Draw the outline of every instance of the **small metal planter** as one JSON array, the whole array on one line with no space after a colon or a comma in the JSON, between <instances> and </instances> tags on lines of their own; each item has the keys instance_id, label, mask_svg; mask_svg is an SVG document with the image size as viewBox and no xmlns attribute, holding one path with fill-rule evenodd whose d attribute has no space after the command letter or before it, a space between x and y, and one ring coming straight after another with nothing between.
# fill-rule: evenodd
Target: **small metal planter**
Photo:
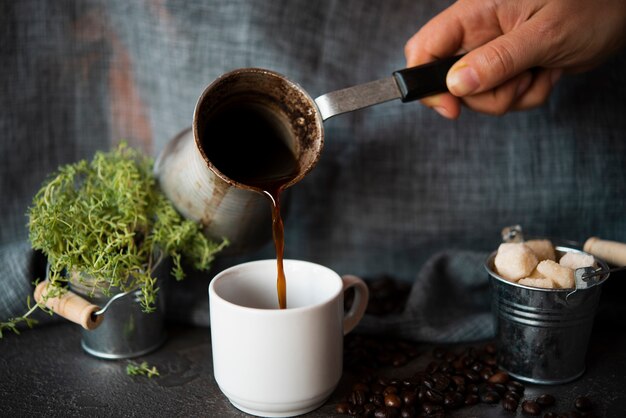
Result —
<instances>
[{"instance_id":1,"label":"small metal planter","mask_svg":"<svg viewBox=\"0 0 626 418\"><path fill-rule=\"evenodd\" d=\"M61 296L47 299L46 306L61 316L82 326L82 338L81 345L86 352L97 357L107 359L117 359L137 357L153 351L163 344L166 338L164 326L165 300L163 293L166 280L158 279L159 290L155 304L155 310L150 313L143 312L140 305L141 289L124 292L111 289L110 295L105 295L99 290L93 290L86 281L70 280L70 290ZM39 284L35 290L35 300L40 302L47 291L48 281Z\"/></svg>"},{"instance_id":2,"label":"small metal planter","mask_svg":"<svg viewBox=\"0 0 626 418\"><path fill-rule=\"evenodd\" d=\"M585 359L594 320L600 297L601 285L608 277L608 273L599 278L596 284L585 289L580 289L573 293L571 289L546 289L524 286L504 279L495 272L494 262L496 251L488 257L485 267L490 277L492 292L492 306L495 319L500 367L518 379L533 383L546 384L558 384L575 380L583 374L585 369ZM556 246L557 255L561 255L565 252L582 252L576 249ZM608 271L606 263L597 259L598 266Z\"/></svg>"},{"instance_id":3,"label":"small metal planter","mask_svg":"<svg viewBox=\"0 0 626 418\"><path fill-rule=\"evenodd\" d=\"M163 344L166 338L164 323L165 308L162 281L160 279L159 284L161 289L157 295L156 308L154 312L148 313L143 312L139 303L141 295L141 290L115 294L111 296L106 296L100 293L89 296L90 291L83 286L72 284L72 291L92 304L103 308L98 312L105 317L97 328L90 330L83 328L81 346L88 353L99 358L112 359L117 359L137 357L153 351Z\"/></svg>"}]
</instances>

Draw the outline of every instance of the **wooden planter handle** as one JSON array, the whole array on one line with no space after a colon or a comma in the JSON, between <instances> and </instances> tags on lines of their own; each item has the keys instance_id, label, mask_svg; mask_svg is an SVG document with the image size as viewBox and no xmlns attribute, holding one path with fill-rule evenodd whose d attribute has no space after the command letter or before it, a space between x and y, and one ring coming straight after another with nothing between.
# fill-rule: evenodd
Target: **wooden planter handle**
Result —
<instances>
[{"instance_id":1,"label":"wooden planter handle","mask_svg":"<svg viewBox=\"0 0 626 418\"><path fill-rule=\"evenodd\" d=\"M590 237L585 243L583 249L584 251L597 257L611 264L618 266L626 266L626 244L620 242L605 240L595 237Z\"/></svg>"},{"instance_id":2,"label":"wooden planter handle","mask_svg":"<svg viewBox=\"0 0 626 418\"><path fill-rule=\"evenodd\" d=\"M93 330L99 326L103 319L103 315L94 315L101 308L70 291L68 291L60 297L56 297L47 299L45 305L57 314L71 321L80 325L87 330ZM34 293L34 297L37 303L40 303L47 291L48 281L43 281L36 286Z\"/></svg>"}]
</instances>

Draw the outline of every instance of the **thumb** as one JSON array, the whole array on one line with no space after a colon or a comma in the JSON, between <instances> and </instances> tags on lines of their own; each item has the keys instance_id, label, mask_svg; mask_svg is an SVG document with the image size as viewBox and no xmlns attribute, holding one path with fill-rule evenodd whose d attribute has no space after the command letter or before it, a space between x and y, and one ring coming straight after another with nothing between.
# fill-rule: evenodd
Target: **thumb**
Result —
<instances>
[{"instance_id":1,"label":"thumb","mask_svg":"<svg viewBox=\"0 0 626 418\"><path fill-rule=\"evenodd\" d=\"M450 92L456 96L465 96L490 90L502 84L529 69L546 63L545 58L549 49L549 43L538 41L539 34L530 21L506 34L502 35L479 47L469 52L450 69L447 76L447 84Z\"/></svg>"}]
</instances>

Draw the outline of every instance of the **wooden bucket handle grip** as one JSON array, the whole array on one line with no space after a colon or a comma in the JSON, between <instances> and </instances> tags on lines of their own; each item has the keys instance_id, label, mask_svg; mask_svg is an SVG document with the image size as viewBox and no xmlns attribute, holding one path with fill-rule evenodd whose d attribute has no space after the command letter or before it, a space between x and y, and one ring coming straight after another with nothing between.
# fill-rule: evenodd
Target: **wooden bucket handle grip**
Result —
<instances>
[{"instance_id":1,"label":"wooden bucket handle grip","mask_svg":"<svg viewBox=\"0 0 626 418\"><path fill-rule=\"evenodd\" d=\"M626 266L626 244L620 242L605 240L603 240L597 237L590 237L585 243L583 249L584 251L597 257L607 262L616 266Z\"/></svg>"},{"instance_id":2,"label":"wooden bucket handle grip","mask_svg":"<svg viewBox=\"0 0 626 418\"><path fill-rule=\"evenodd\" d=\"M94 315L100 308L74 293L69 290L59 297L51 297L46 300L45 306L49 308L54 312L64 318L80 325L87 330L92 330L98 327L103 319L103 315ZM35 302L40 303L44 297L49 283L46 279L37 285L34 292Z\"/></svg>"}]
</instances>

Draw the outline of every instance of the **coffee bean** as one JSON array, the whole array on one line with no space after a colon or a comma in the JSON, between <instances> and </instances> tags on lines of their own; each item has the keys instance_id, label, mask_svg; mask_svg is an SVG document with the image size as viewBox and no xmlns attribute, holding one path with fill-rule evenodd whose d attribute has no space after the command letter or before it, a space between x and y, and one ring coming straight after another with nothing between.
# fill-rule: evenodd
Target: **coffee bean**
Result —
<instances>
[{"instance_id":1,"label":"coffee bean","mask_svg":"<svg viewBox=\"0 0 626 418\"><path fill-rule=\"evenodd\" d=\"M502 384L496 383L488 383L487 386L488 388L489 386L490 390L496 391L500 396L503 396L506 391L506 387Z\"/></svg>"},{"instance_id":2,"label":"coffee bean","mask_svg":"<svg viewBox=\"0 0 626 418\"><path fill-rule=\"evenodd\" d=\"M356 390L351 393L349 400L350 403L354 405L363 405L369 401L369 397L365 391L361 390Z\"/></svg>"},{"instance_id":3,"label":"coffee bean","mask_svg":"<svg viewBox=\"0 0 626 418\"><path fill-rule=\"evenodd\" d=\"M543 407L551 406L554 405L555 401L555 397L549 394L541 394L536 400L537 403Z\"/></svg>"},{"instance_id":4,"label":"coffee bean","mask_svg":"<svg viewBox=\"0 0 626 418\"><path fill-rule=\"evenodd\" d=\"M409 408L402 408L400 412L400 417L405 418L412 418L416 416L415 412L413 409Z\"/></svg>"},{"instance_id":5,"label":"coffee bean","mask_svg":"<svg viewBox=\"0 0 626 418\"><path fill-rule=\"evenodd\" d=\"M450 384L450 380L447 376L442 373L437 373L433 375L433 377L434 387L439 391L443 391L448 388L449 384Z\"/></svg>"},{"instance_id":6,"label":"coffee bean","mask_svg":"<svg viewBox=\"0 0 626 418\"><path fill-rule=\"evenodd\" d=\"M480 372L480 378L485 381L487 381L494 373L492 368L488 366L486 367L484 367Z\"/></svg>"},{"instance_id":7,"label":"coffee bean","mask_svg":"<svg viewBox=\"0 0 626 418\"><path fill-rule=\"evenodd\" d=\"M503 384L509 381L509 377L508 373L502 371L494 374L488 379L488 382L493 383Z\"/></svg>"},{"instance_id":8,"label":"coffee bean","mask_svg":"<svg viewBox=\"0 0 626 418\"><path fill-rule=\"evenodd\" d=\"M376 395L371 395L369 401L375 405L378 406L383 406L384 404L384 396L381 394L374 394Z\"/></svg>"},{"instance_id":9,"label":"coffee bean","mask_svg":"<svg viewBox=\"0 0 626 418\"><path fill-rule=\"evenodd\" d=\"M508 391L504 393L504 399L510 398L519 403L521 396L516 392L512 391Z\"/></svg>"},{"instance_id":10,"label":"coffee bean","mask_svg":"<svg viewBox=\"0 0 626 418\"><path fill-rule=\"evenodd\" d=\"M390 386L392 385L388 386L384 389L383 394L385 396L389 394L394 394L398 392L398 388L395 386Z\"/></svg>"},{"instance_id":11,"label":"coffee bean","mask_svg":"<svg viewBox=\"0 0 626 418\"><path fill-rule=\"evenodd\" d=\"M459 375L455 375L451 377L452 383L456 389L460 392L464 392L465 390L465 378Z\"/></svg>"},{"instance_id":12,"label":"coffee bean","mask_svg":"<svg viewBox=\"0 0 626 418\"><path fill-rule=\"evenodd\" d=\"M592 409L593 408L593 404L591 400L588 397L584 396L578 396L575 400L575 407L580 411L588 411Z\"/></svg>"},{"instance_id":13,"label":"coffee bean","mask_svg":"<svg viewBox=\"0 0 626 418\"><path fill-rule=\"evenodd\" d=\"M447 362L444 362L439 366L438 371L442 372L443 373L448 373L453 371L454 370L451 364Z\"/></svg>"},{"instance_id":14,"label":"coffee bean","mask_svg":"<svg viewBox=\"0 0 626 418\"><path fill-rule=\"evenodd\" d=\"M401 394L401 398L403 405L409 406L413 406L417 401L417 392L413 391L403 391Z\"/></svg>"},{"instance_id":15,"label":"coffee bean","mask_svg":"<svg viewBox=\"0 0 626 418\"><path fill-rule=\"evenodd\" d=\"M387 409L388 408L379 408L374 411L374 417L377 418L389 418L392 416L391 415Z\"/></svg>"},{"instance_id":16,"label":"coffee bean","mask_svg":"<svg viewBox=\"0 0 626 418\"><path fill-rule=\"evenodd\" d=\"M466 366L466 365L462 358L458 358L460 359L456 359L453 363L452 361L452 366L456 371L460 371L464 369Z\"/></svg>"},{"instance_id":17,"label":"coffee bean","mask_svg":"<svg viewBox=\"0 0 626 418\"><path fill-rule=\"evenodd\" d=\"M483 363L484 363L488 366L494 367L498 365L498 359L494 356L487 356L483 359Z\"/></svg>"},{"instance_id":18,"label":"coffee bean","mask_svg":"<svg viewBox=\"0 0 626 418\"><path fill-rule=\"evenodd\" d=\"M439 368L439 363L437 362L431 362L427 365L426 370L426 372L429 374L435 373Z\"/></svg>"},{"instance_id":19,"label":"coffee bean","mask_svg":"<svg viewBox=\"0 0 626 418\"><path fill-rule=\"evenodd\" d=\"M489 390L485 390L480 396L480 400L485 403L492 404L498 403L500 400L500 396L497 392Z\"/></svg>"},{"instance_id":20,"label":"coffee bean","mask_svg":"<svg viewBox=\"0 0 626 418\"><path fill-rule=\"evenodd\" d=\"M517 409L518 405L518 401L512 398L505 398L502 402L502 406L504 410L509 411L514 411Z\"/></svg>"},{"instance_id":21,"label":"coffee bean","mask_svg":"<svg viewBox=\"0 0 626 418\"><path fill-rule=\"evenodd\" d=\"M373 416L377 406L372 403L368 403L363 406L363 414L365 417L369 417Z\"/></svg>"},{"instance_id":22,"label":"coffee bean","mask_svg":"<svg viewBox=\"0 0 626 418\"><path fill-rule=\"evenodd\" d=\"M400 408L402 405L402 401L399 396L395 393L390 393L384 396L384 402L387 407Z\"/></svg>"},{"instance_id":23,"label":"coffee bean","mask_svg":"<svg viewBox=\"0 0 626 418\"><path fill-rule=\"evenodd\" d=\"M464 404L469 406L476 405L480 400L478 395L473 393L471 394L467 394L465 397Z\"/></svg>"},{"instance_id":24,"label":"coffee bean","mask_svg":"<svg viewBox=\"0 0 626 418\"><path fill-rule=\"evenodd\" d=\"M466 370L464 375L469 381L473 382L477 382L481 380L480 377L480 375L474 371L470 369L471 370Z\"/></svg>"},{"instance_id":25,"label":"coffee bean","mask_svg":"<svg viewBox=\"0 0 626 418\"><path fill-rule=\"evenodd\" d=\"M452 409L460 407L464 404L465 398L462 393L458 392L447 392L444 396L444 407L447 409Z\"/></svg>"},{"instance_id":26,"label":"coffee bean","mask_svg":"<svg viewBox=\"0 0 626 418\"><path fill-rule=\"evenodd\" d=\"M475 362L468 365L470 369L478 373L479 373L483 370L485 366L482 364L478 362Z\"/></svg>"},{"instance_id":27,"label":"coffee bean","mask_svg":"<svg viewBox=\"0 0 626 418\"><path fill-rule=\"evenodd\" d=\"M442 404L444 399L442 394L438 391L434 389L427 389L425 393L425 396L427 400L435 404Z\"/></svg>"},{"instance_id":28,"label":"coffee bean","mask_svg":"<svg viewBox=\"0 0 626 418\"><path fill-rule=\"evenodd\" d=\"M517 381L512 380L506 383L507 390L513 391L518 393L519 395L523 394L525 390L525 386L519 382Z\"/></svg>"},{"instance_id":29,"label":"coffee bean","mask_svg":"<svg viewBox=\"0 0 626 418\"><path fill-rule=\"evenodd\" d=\"M554 412L548 412L543 415L543 418L557 418L557 414Z\"/></svg>"},{"instance_id":30,"label":"coffee bean","mask_svg":"<svg viewBox=\"0 0 626 418\"><path fill-rule=\"evenodd\" d=\"M530 415L537 416L541 414L541 407L537 402L530 400L526 400L522 402L522 410L524 414Z\"/></svg>"},{"instance_id":31,"label":"coffee bean","mask_svg":"<svg viewBox=\"0 0 626 418\"><path fill-rule=\"evenodd\" d=\"M377 382L375 382L370 385L370 391L375 394L382 394L385 388L386 387Z\"/></svg>"},{"instance_id":32,"label":"coffee bean","mask_svg":"<svg viewBox=\"0 0 626 418\"><path fill-rule=\"evenodd\" d=\"M349 415L354 416L359 416L363 414L363 407L358 405L350 405L348 412Z\"/></svg>"},{"instance_id":33,"label":"coffee bean","mask_svg":"<svg viewBox=\"0 0 626 418\"><path fill-rule=\"evenodd\" d=\"M347 414L350 407L349 403L347 402L341 402L337 404L335 408L336 412L342 414Z\"/></svg>"},{"instance_id":34,"label":"coffee bean","mask_svg":"<svg viewBox=\"0 0 626 418\"><path fill-rule=\"evenodd\" d=\"M428 415L432 415L439 412L443 412L443 407L440 405L430 403L426 402L426 403L422 404L422 411L426 414Z\"/></svg>"}]
</instances>

